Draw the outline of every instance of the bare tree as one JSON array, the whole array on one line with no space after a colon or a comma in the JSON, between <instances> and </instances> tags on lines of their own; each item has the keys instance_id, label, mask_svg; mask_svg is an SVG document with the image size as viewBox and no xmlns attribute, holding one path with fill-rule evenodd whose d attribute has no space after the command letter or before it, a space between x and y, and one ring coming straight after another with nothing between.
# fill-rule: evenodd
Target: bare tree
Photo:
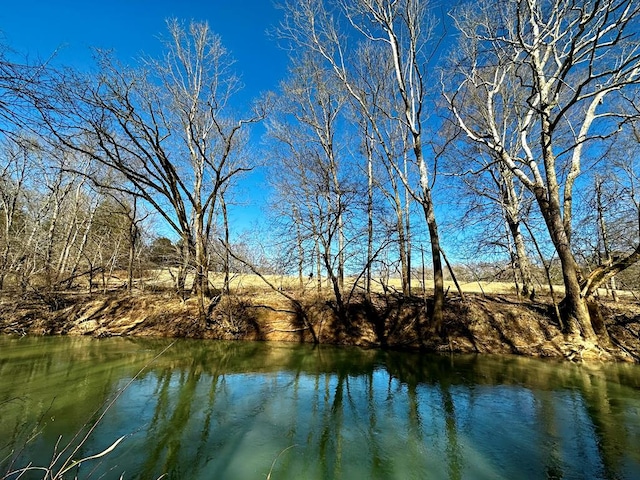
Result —
<instances>
[{"instance_id":1,"label":"bare tree","mask_svg":"<svg viewBox=\"0 0 640 480\"><path fill-rule=\"evenodd\" d=\"M638 120L634 119L629 126L614 139L610 153L611 158L603 176L596 175L594 179L594 204L599 263L587 276L583 291L587 297L596 293L599 287L615 279L616 275L640 261L640 165L635 153L640 142L640 130L638 126ZM610 287L615 290L615 282Z\"/></svg>"},{"instance_id":2,"label":"bare tree","mask_svg":"<svg viewBox=\"0 0 640 480\"><path fill-rule=\"evenodd\" d=\"M21 131L31 117L31 111L29 99L31 91L40 84L41 76L44 72L46 64L21 62L16 60L17 55L7 46L0 43L0 133L7 136L22 135Z\"/></svg>"},{"instance_id":3,"label":"bare tree","mask_svg":"<svg viewBox=\"0 0 640 480\"><path fill-rule=\"evenodd\" d=\"M303 57L292 68L291 80L282 85L283 92L278 105L278 113L269 123L269 136L279 144L275 151L280 179L274 182L285 202L294 202L291 207L298 237L305 231L304 236L318 242L325 270L332 284L334 294L341 313L343 304L346 248L345 217L347 212L349 187L340 164L340 140L337 136L341 123L344 123L345 93L330 72L325 71L310 57Z\"/></svg>"},{"instance_id":4,"label":"bare tree","mask_svg":"<svg viewBox=\"0 0 640 480\"><path fill-rule=\"evenodd\" d=\"M493 156L476 145L458 142L451 143L448 149L449 168L453 173L453 177L459 180L460 192L455 194L463 204L464 214L463 224L481 224L479 236L473 255L477 255L482 248L497 247L504 252L508 253L513 271L517 295L535 296L535 290L530 261L522 225L523 217L528 213L531 200L527 190L518 184L511 171L498 161ZM506 235L496 234L504 230Z\"/></svg>"},{"instance_id":5,"label":"bare tree","mask_svg":"<svg viewBox=\"0 0 640 480\"><path fill-rule=\"evenodd\" d=\"M395 120L406 128L419 178L419 188L411 190L422 208L429 231L434 273L434 304L431 321L438 332L441 328L443 320L444 288L440 241L432 196L432 178L425 154L423 127L427 116L426 102L428 65L435 44L429 44L432 26L427 14L427 3L414 0L366 0L325 2L321 0L286 1L286 17L280 30L282 36L291 40L300 47L309 49L324 59L342 82L363 115L369 120L377 141L388 145L385 133L379 125L374 109ZM338 25L340 21L349 24L362 41L381 51L388 60L389 69L384 71L393 81L392 110L383 110L383 106L371 104L371 96L378 86L374 83L359 83L353 74L353 67L358 64L357 50L348 50L347 35L342 32ZM400 164L394 161L393 166L398 177L409 189L411 184Z\"/></svg>"},{"instance_id":6,"label":"bare tree","mask_svg":"<svg viewBox=\"0 0 640 480\"><path fill-rule=\"evenodd\" d=\"M367 168L367 175L369 187L369 202L373 204L373 187L380 191L388 201L395 215L395 221L402 288L403 295L411 295L411 256L410 209L415 193L408 188L409 174L407 167L411 148L407 130L404 124L388 114L394 109L395 81L392 73L393 63L386 53L368 44L362 44L358 50L359 63L353 69L353 82L358 88L367 104L362 103L352 96L352 111L358 125L368 163ZM366 107L368 113L363 115L361 110ZM404 180L398 177L398 172L402 173Z\"/></svg>"},{"instance_id":7,"label":"bare tree","mask_svg":"<svg viewBox=\"0 0 640 480\"><path fill-rule=\"evenodd\" d=\"M0 172L0 210L2 214L1 222L2 228L0 263L0 290L4 289L7 276L16 269L20 256L18 247L21 237L18 233L21 229L19 216L24 199L28 172L30 164L29 159L28 146L23 143L17 144L8 139L4 139L1 146L0 155L1 162L3 166Z\"/></svg>"},{"instance_id":8,"label":"bare tree","mask_svg":"<svg viewBox=\"0 0 640 480\"><path fill-rule=\"evenodd\" d=\"M46 98L36 95L36 102L47 126L66 147L81 152L94 160L118 171L128 181L119 187L121 191L140 197L150 204L180 237L183 247L183 267L178 276L177 289L184 291L186 271L192 257L195 262L196 276L194 282L199 301L200 321L204 323L206 315L204 300L209 290L207 245L217 201L229 180L251 168L240 161L240 153L246 141L246 126L263 118L265 112L259 108L245 120L232 115L230 101L240 87L239 79L231 70L232 61L217 35L213 34L206 23L192 22L187 28L174 19L168 23L169 38L164 42L164 55L157 59L146 58L144 68L136 70L124 67L107 54L100 54L98 79L67 72L60 78L55 91Z\"/></svg>"},{"instance_id":9,"label":"bare tree","mask_svg":"<svg viewBox=\"0 0 640 480\"><path fill-rule=\"evenodd\" d=\"M456 10L453 16L460 33L459 52L445 81L445 94L457 122L469 139L490 151L534 195L562 265L565 294L563 315L567 331L595 342L596 335L584 297L590 293L588 286L597 278L584 278L572 249L573 201L576 182L590 149L616 130L628 115L622 100L622 93L636 87L640 70L640 48L636 39L639 3L633 0L575 2L568 0L519 0L495 2L478 2Z\"/></svg>"},{"instance_id":10,"label":"bare tree","mask_svg":"<svg viewBox=\"0 0 640 480\"><path fill-rule=\"evenodd\" d=\"M101 196L101 202L98 206L91 230L91 234L94 246L93 250L99 253L102 258L108 260L101 262L102 271L107 271L111 274L114 269L123 270L127 273L126 287L129 292L133 290L136 262L139 258L142 245L143 223L149 215L140 204L138 197L124 194L112 189L104 189Z\"/></svg>"}]
</instances>

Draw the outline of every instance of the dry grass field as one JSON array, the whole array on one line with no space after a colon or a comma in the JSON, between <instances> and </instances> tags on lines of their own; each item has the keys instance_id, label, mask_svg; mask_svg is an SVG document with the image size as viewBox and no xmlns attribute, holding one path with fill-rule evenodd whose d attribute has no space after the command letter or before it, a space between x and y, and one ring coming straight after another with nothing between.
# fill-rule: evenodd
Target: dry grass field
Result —
<instances>
[{"instance_id":1,"label":"dry grass field","mask_svg":"<svg viewBox=\"0 0 640 480\"><path fill-rule=\"evenodd\" d=\"M516 292L513 283L481 281L477 282L460 283L460 287L465 294L477 293L482 294L512 294ZM265 281L256 274L233 274L230 279L230 289L235 292L241 294L248 292L272 289ZM167 269L148 272L148 276L142 281L148 287L172 288L173 280L171 273ZM280 289L291 290L296 290L300 288L300 283L298 277L279 275L264 275L265 279L272 285ZM399 278L391 278L383 285L379 279L372 282L373 290L378 293L383 293L387 289L391 291L401 291L401 282ZM224 283L224 275L212 273L210 277L211 286L221 289ZM422 281L413 278L412 289L414 295L421 295L423 291ZM303 280L304 290L313 290L317 288L316 278ZM452 295L457 292L456 286L450 281L445 281L445 290L449 290ZM431 280L427 279L426 284L427 295L431 292L432 286ZM323 279L323 289L331 290L331 285L327 280ZM354 278L347 278L346 283L349 288L353 285ZM543 288L539 291L543 294L548 294L548 288ZM192 278L190 275L187 279L187 285L191 284ZM562 293L562 287L558 286L553 288ZM119 275L115 281L122 282Z\"/></svg>"},{"instance_id":2,"label":"dry grass field","mask_svg":"<svg viewBox=\"0 0 640 480\"><path fill-rule=\"evenodd\" d=\"M262 295L270 297L275 290L314 294L317 290L317 278L305 278L301 289L298 277L282 275L264 275L264 280L257 275L243 273L241 274L232 274L230 278L230 291L237 295ZM516 290L513 283L497 281L474 281L470 282L458 282L464 295L515 296ZM167 269L145 271L145 277L136 281L137 291L172 291L174 284L173 273ZM372 279L372 292L382 294L386 292L395 293L401 292L401 282L399 278L390 278L383 284L380 279ZM412 294L417 297L430 296L433 288L432 281L428 278L424 288L420 278L413 278L412 283ZM106 282L107 290L126 284L126 273L117 272ZM552 303L548 285L540 284L536 288L536 300ZM219 273L210 273L210 283L213 288L222 290L225 278ZM638 300L638 293L618 289L617 294L620 299L633 302ZM448 297L458 297L458 290L453 281L445 281L445 289ZM331 296L332 287L327 278L322 281L322 296ZM560 301L564 292L563 285L554 285L555 300ZM606 300L611 298L611 294L605 289L599 289L600 298ZM347 293L352 289L354 278L346 278ZM94 283L98 292L104 286L97 278ZM188 275L186 283L188 287L193 283L193 275ZM363 280L354 291L358 293L363 291Z\"/></svg>"},{"instance_id":3,"label":"dry grass field","mask_svg":"<svg viewBox=\"0 0 640 480\"><path fill-rule=\"evenodd\" d=\"M512 295L516 293L514 284L510 282L490 281L475 281L471 282L460 282L460 288L464 294L507 295ZM230 290L239 294L273 290L262 278L254 274L233 274L230 279ZM147 272L147 277L141 281L143 287L170 289L173 284L172 276L168 269ZM274 287L285 290L300 290L300 283L298 277L279 275L264 275L265 279ZM397 292L401 291L401 282L399 278L391 278L383 285L380 279L374 279L372 283L374 292L381 293L385 291ZM223 274L210 273L210 283L215 288L222 289L224 282ZM424 290L421 280L414 278L412 284L412 291L414 295L421 296ZM317 287L317 280L305 278L303 283L305 291L314 291ZM550 298L548 285L537 285L536 296ZM445 290L451 295L457 295L457 289L453 281L445 281ZM554 285L554 291L559 300L563 294L565 288L561 285ZM327 279L323 279L322 288L327 292L331 290L331 285ZM426 294L430 295L433 287L431 280L426 279ZM620 296L633 299L633 293L625 291L617 291ZM346 282L349 290L353 284L354 278L347 278ZM605 289L601 289L599 293L604 299L609 294ZM187 279L187 285L191 284L192 278L190 275ZM122 282L122 276L117 276L116 282Z\"/></svg>"}]
</instances>

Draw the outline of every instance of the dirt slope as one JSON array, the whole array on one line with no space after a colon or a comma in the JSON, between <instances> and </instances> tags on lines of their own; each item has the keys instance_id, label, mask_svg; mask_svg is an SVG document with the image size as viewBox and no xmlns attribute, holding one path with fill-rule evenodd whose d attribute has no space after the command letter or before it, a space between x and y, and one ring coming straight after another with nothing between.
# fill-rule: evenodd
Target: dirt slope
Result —
<instances>
[{"instance_id":1,"label":"dirt slope","mask_svg":"<svg viewBox=\"0 0 640 480\"><path fill-rule=\"evenodd\" d=\"M196 303L192 300L182 301L171 294L155 293L127 295L124 291L90 296L70 293L25 298L6 295L0 298L0 333L19 335L62 335L123 336L128 335L222 339L312 342L311 326L319 342L375 347L420 349L444 352L468 352L560 357L576 360L613 360L638 361L640 350L640 307L637 303L601 304L600 309L612 342L595 347L576 339L568 339L561 333L552 308L545 303L520 301L509 295L470 295L463 301L456 297L447 299L444 332L440 337L430 330L423 299L379 296L366 303L363 299L353 304L347 315L340 320L328 300L316 297L301 298L298 307L274 292L239 295L209 306L209 320L205 327L199 323Z\"/></svg>"}]
</instances>

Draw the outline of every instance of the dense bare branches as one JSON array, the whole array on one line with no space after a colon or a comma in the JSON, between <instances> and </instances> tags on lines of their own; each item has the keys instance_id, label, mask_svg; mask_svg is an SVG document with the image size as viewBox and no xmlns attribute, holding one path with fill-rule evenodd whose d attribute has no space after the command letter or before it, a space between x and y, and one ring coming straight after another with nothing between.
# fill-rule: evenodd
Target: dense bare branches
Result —
<instances>
[{"instance_id":1,"label":"dense bare branches","mask_svg":"<svg viewBox=\"0 0 640 480\"><path fill-rule=\"evenodd\" d=\"M427 14L427 3L415 0L389 1L326 2L318 0L285 3L285 19L279 31L282 37L318 56L328 65L350 95L359 115L363 115L369 124L370 138L388 153L393 150L380 119L384 117L393 119L405 129L419 178L419 189L414 189L402 168L402 163L397 157L390 164L406 187L415 192L414 197L421 205L429 232L434 272L434 307L432 313L433 322L438 330L442 322L444 295L440 242L431 191L430 169L424 151L423 125L426 120L426 78L429 73L429 56L434 50L429 43L431 27ZM385 66L381 74L365 79L358 77L358 71L374 72L373 66L361 66L368 59L376 59L377 66ZM342 27L347 25L358 35L356 44L365 45L356 50L349 45L354 34L344 34ZM376 52L362 57L357 56L368 51ZM391 88L386 88L375 80L381 80ZM376 95L381 90L385 91L381 98Z\"/></svg>"},{"instance_id":2,"label":"dense bare branches","mask_svg":"<svg viewBox=\"0 0 640 480\"><path fill-rule=\"evenodd\" d=\"M461 34L458 56L454 59L450 77L445 83L445 94L457 122L470 141L484 146L530 190L535 197L563 266L569 328L592 339L594 335L581 294L582 276L572 251L573 205L575 183L582 171L585 159L601 142L617 132L629 118L630 113L623 91L635 91L640 73L640 50L636 37L640 4L633 0L606 2L592 1L579 5L571 1L540 1L507 2L483 2L462 7L452 14Z\"/></svg>"},{"instance_id":3,"label":"dense bare branches","mask_svg":"<svg viewBox=\"0 0 640 480\"><path fill-rule=\"evenodd\" d=\"M238 79L231 70L232 62L218 37L212 33L206 23L192 23L187 27L173 20L168 22L169 37L165 42L165 53L161 59L145 59L144 68L132 69L121 65L108 53L98 52L99 72L97 78L64 71L54 84L56 102L41 98L38 104L44 121L51 131L66 147L80 152L89 158L119 172L127 181L116 186L119 190L142 198L152 206L181 238L184 249L184 267L178 276L177 289L184 290L189 257L194 259L196 267L195 289L200 292L201 314L204 310L203 297L208 291L208 261L207 244L217 210L216 205L232 178L251 169L242 156L247 137L244 127L261 119L265 112L259 108L246 118L237 118L230 109L229 100L240 88Z\"/></svg>"}]
</instances>

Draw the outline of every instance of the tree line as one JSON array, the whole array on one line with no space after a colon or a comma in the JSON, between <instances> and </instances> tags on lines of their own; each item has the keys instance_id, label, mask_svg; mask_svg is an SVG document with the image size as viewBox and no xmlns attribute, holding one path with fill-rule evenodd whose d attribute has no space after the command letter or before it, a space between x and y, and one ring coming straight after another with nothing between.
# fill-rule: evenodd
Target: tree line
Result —
<instances>
[{"instance_id":1,"label":"tree line","mask_svg":"<svg viewBox=\"0 0 640 480\"><path fill-rule=\"evenodd\" d=\"M300 287L329 285L337 315L346 316L354 295L367 297L391 275L401 278L401 294L409 297L428 266L432 292L429 314L435 331L442 329L446 277L457 282L469 265L493 262L510 276L519 295L533 297L541 279L549 286L564 331L594 342L606 333L592 317L587 304L604 285L614 292L624 278L632 289L634 267L640 259L640 166L635 154L640 138L638 87L640 74L639 1L633 0L575 2L571 0L511 0L464 2L437 18L441 11L421 0L285 0L280 6L282 19L272 33L291 53L288 71L278 90L238 109L237 98L242 85L221 39L203 22L168 21L161 56L142 58L136 66L123 65L110 52L97 52L94 73L15 62L5 49L0 58L0 126L2 146L0 283L10 277L27 288L37 280L49 286L71 285L77 274L125 261L132 286L134 260L151 248L146 233L169 229L176 240L163 245L180 253L172 261L176 291L196 294L202 323L206 321L207 301L212 296L209 272L224 271L226 292L233 269L244 262L251 271L273 271L297 276ZM273 193L268 209L270 247L250 238L254 252L264 246L260 268L236 247L228 209L248 174L260 166ZM253 124L265 125L264 149L251 149ZM565 289L553 293L559 279Z\"/></svg>"}]
</instances>

